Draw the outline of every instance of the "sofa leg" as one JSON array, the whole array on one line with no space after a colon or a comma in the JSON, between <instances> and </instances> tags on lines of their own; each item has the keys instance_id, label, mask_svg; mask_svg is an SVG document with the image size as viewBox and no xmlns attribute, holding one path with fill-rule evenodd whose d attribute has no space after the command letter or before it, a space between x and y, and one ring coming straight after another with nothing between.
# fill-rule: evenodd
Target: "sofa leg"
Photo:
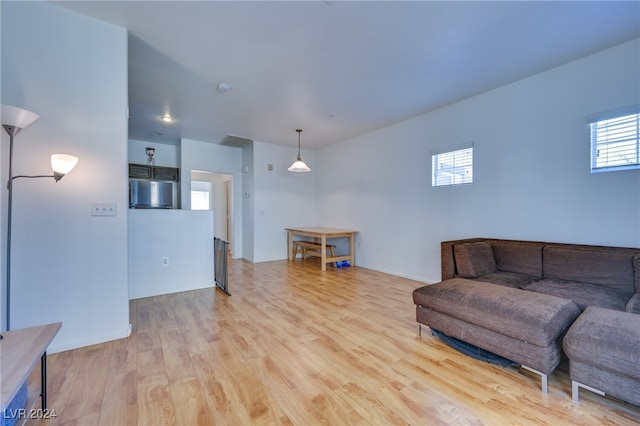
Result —
<instances>
[{"instance_id":1,"label":"sofa leg","mask_svg":"<svg viewBox=\"0 0 640 426\"><path fill-rule=\"evenodd\" d=\"M548 375L529 367L524 365L521 365L522 368L529 371L539 375L541 378L541 389L544 394L548 393Z\"/></svg>"},{"instance_id":2,"label":"sofa leg","mask_svg":"<svg viewBox=\"0 0 640 426\"><path fill-rule=\"evenodd\" d=\"M576 403L579 402L579 389L582 388L603 396L605 396L604 392L594 388L572 380L572 401Z\"/></svg>"},{"instance_id":3,"label":"sofa leg","mask_svg":"<svg viewBox=\"0 0 640 426\"><path fill-rule=\"evenodd\" d=\"M418 336L421 337L421 325L422 324L418 323Z\"/></svg>"}]
</instances>

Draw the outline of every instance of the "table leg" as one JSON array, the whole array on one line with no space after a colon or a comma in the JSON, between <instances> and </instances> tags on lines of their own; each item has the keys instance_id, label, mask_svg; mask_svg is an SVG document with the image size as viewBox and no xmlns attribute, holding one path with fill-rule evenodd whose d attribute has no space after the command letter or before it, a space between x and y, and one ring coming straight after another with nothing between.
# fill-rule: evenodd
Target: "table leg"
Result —
<instances>
[{"instance_id":1,"label":"table leg","mask_svg":"<svg viewBox=\"0 0 640 426\"><path fill-rule=\"evenodd\" d=\"M41 357L41 393L42 409L45 410L47 409L47 384L46 361L46 350Z\"/></svg>"},{"instance_id":2,"label":"table leg","mask_svg":"<svg viewBox=\"0 0 640 426\"><path fill-rule=\"evenodd\" d=\"M290 261L293 260L293 250L292 246L293 240L292 235L292 231L288 230L288 258Z\"/></svg>"},{"instance_id":3,"label":"table leg","mask_svg":"<svg viewBox=\"0 0 640 426\"><path fill-rule=\"evenodd\" d=\"M356 234L352 233L349 235L350 245L350 252L349 252L351 260L351 266L355 266L355 235Z\"/></svg>"},{"instance_id":4,"label":"table leg","mask_svg":"<svg viewBox=\"0 0 640 426\"><path fill-rule=\"evenodd\" d=\"M321 269L322 271L326 271L326 236L322 234L321 239Z\"/></svg>"}]
</instances>

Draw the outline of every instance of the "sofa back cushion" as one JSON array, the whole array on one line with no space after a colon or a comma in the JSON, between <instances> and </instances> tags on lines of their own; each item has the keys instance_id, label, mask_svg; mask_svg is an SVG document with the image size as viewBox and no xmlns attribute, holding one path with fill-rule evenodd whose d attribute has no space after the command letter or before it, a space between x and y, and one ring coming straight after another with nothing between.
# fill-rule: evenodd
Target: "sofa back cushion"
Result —
<instances>
[{"instance_id":1,"label":"sofa back cushion","mask_svg":"<svg viewBox=\"0 0 640 426\"><path fill-rule=\"evenodd\" d=\"M454 248L454 254L456 265L457 274L463 277L472 278L495 272L497 269L495 260L492 249L490 244L486 242L474 242L470 243L455 244Z\"/></svg>"},{"instance_id":2,"label":"sofa back cushion","mask_svg":"<svg viewBox=\"0 0 640 426\"><path fill-rule=\"evenodd\" d=\"M543 248L543 272L544 278L567 280L588 283L610 287L622 292L631 293L635 292L634 256L638 253L630 249L621 249L609 247L548 245Z\"/></svg>"},{"instance_id":3,"label":"sofa back cushion","mask_svg":"<svg viewBox=\"0 0 640 426\"><path fill-rule=\"evenodd\" d=\"M496 263L497 269L501 271L518 273L540 278L543 278L542 255L542 250L545 243L514 241L499 241L491 241L491 243Z\"/></svg>"}]
</instances>

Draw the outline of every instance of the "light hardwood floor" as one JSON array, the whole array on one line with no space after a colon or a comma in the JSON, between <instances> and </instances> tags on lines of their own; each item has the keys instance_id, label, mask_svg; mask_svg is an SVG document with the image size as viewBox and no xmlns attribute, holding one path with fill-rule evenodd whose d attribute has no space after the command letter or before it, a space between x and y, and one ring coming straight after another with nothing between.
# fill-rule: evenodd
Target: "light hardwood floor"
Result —
<instances>
[{"instance_id":1,"label":"light hardwood floor","mask_svg":"<svg viewBox=\"0 0 640 426\"><path fill-rule=\"evenodd\" d=\"M357 267L321 271L316 260L279 261L257 264L235 260L229 266L230 297L212 288L131 301L132 337L48 356L49 407L58 417L45 421L31 421L27 424L64 425L249 425L253 424L336 425L523 425L540 424L557 425L580 424L637 425L640 421L640 408L582 390L580 403L572 404L567 369L564 363L550 378L550 394L542 394L538 377L519 369L493 366L461 355L430 335L428 328L418 337L411 291L423 284Z\"/></svg>"}]
</instances>

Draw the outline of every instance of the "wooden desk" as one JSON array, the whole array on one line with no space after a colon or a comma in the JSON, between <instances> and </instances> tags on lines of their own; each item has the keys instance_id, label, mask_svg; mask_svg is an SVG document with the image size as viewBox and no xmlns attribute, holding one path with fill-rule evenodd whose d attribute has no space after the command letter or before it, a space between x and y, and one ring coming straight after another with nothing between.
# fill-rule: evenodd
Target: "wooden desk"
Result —
<instances>
[{"instance_id":1,"label":"wooden desk","mask_svg":"<svg viewBox=\"0 0 640 426\"><path fill-rule=\"evenodd\" d=\"M330 228L316 227L309 227L305 228L285 228L288 233L288 259L293 261L293 236L296 235L316 238L320 239L321 249L321 270L325 272L327 263L336 262L342 260L348 260L352 266L355 266L355 234L359 231ZM341 256L327 257L326 252L326 242L327 238L341 238L343 237L349 238L349 254L345 256Z\"/></svg>"},{"instance_id":2,"label":"wooden desk","mask_svg":"<svg viewBox=\"0 0 640 426\"><path fill-rule=\"evenodd\" d=\"M15 396L20 388L25 382L39 360L41 361L41 387L42 409L46 410L46 350L49 345L61 327L62 323L58 322L51 324L9 331L0 333L3 337L0 341L0 413L4 412Z\"/></svg>"}]
</instances>

